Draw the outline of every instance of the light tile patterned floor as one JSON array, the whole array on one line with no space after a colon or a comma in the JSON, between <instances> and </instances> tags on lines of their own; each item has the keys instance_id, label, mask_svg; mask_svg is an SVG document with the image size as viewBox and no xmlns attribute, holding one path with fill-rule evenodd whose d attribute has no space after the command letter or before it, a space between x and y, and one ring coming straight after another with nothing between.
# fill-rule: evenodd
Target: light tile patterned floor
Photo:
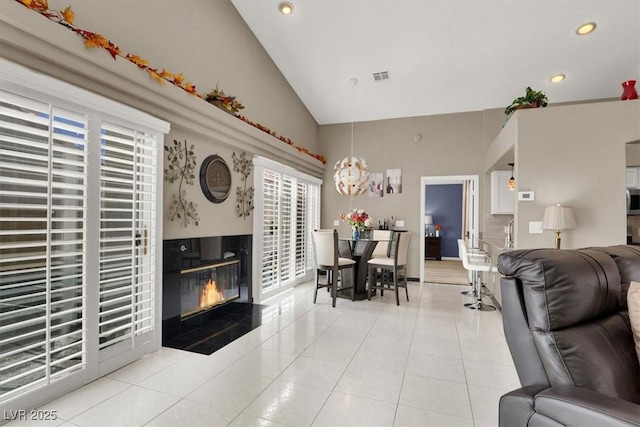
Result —
<instances>
[{"instance_id":1,"label":"light tile patterned floor","mask_svg":"<svg viewBox=\"0 0 640 427\"><path fill-rule=\"evenodd\" d=\"M80 389L47 404L43 408L57 410L61 418L51 425L82 426L284 426L497 426L498 398L520 385L505 342L499 312L477 312L462 307L470 299L459 294L464 287L446 285L409 283L410 302L403 301L397 308L392 293L366 301L338 300L337 308L332 308L326 291L320 292L318 304L313 305L313 287L307 284L299 286L273 302L264 314L265 324L209 356L165 348Z\"/></svg>"}]
</instances>

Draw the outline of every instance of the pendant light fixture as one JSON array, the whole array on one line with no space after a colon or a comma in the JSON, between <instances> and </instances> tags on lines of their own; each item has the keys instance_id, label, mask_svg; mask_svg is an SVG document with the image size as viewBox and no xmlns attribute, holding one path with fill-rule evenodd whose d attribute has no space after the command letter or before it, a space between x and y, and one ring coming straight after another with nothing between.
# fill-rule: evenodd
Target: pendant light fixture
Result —
<instances>
[{"instance_id":1,"label":"pendant light fixture","mask_svg":"<svg viewBox=\"0 0 640 427\"><path fill-rule=\"evenodd\" d=\"M341 195L350 196L357 196L363 194L367 191L367 184L369 177L369 167L364 159L354 156L353 152L354 132L353 103L355 87L359 81L353 77L350 81L352 89L351 136L351 148L350 157L346 157L336 163L334 167L334 177L336 189Z\"/></svg>"},{"instance_id":2,"label":"pendant light fixture","mask_svg":"<svg viewBox=\"0 0 640 427\"><path fill-rule=\"evenodd\" d=\"M515 186L514 169L514 163L508 163L509 166L511 166L511 177L508 182L507 185L508 190L512 191L515 190Z\"/></svg>"}]
</instances>

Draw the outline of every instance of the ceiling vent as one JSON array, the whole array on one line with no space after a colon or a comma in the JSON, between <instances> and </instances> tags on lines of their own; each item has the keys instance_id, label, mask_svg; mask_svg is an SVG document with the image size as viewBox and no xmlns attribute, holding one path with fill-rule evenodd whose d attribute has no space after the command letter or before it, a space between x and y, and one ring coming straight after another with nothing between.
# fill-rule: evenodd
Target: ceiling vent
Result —
<instances>
[{"instance_id":1,"label":"ceiling vent","mask_svg":"<svg viewBox=\"0 0 640 427\"><path fill-rule=\"evenodd\" d=\"M388 71L384 71L382 72L378 72L373 74L374 81L377 82L387 80L389 80L389 73Z\"/></svg>"}]
</instances>

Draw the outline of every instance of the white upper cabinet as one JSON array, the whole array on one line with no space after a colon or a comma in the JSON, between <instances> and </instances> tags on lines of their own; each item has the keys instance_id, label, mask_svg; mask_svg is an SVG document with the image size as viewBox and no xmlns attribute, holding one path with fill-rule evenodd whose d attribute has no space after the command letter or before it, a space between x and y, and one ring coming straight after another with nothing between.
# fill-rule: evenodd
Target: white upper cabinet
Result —
<instances>
[{"instance_id":1,"label":"white upper cabinet","mask_svg":"<svg viewBox=\"0 0 640 427\"><path fill-rule=\"evenodd\" d=\"M515 214L515 191L507 188L508 181L511 177L511 171L493 171L491 174L491 214Z\"/></svg>"},{"instance_id":2,"label":"white upper cabinet","mask_svg":"<svg viewBox=\"0 0 640 427\"><path fill-rule=\"evenodd\" d=\"M626 187L635 189L640 187L640 167L626 167Z\"/></svg>"}]
</instances>

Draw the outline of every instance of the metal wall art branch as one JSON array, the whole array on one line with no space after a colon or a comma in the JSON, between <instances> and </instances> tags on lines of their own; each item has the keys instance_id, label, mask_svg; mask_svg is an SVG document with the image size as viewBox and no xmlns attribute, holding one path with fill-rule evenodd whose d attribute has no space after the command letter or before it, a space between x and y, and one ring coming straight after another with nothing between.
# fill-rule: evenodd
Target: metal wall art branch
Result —
<instances>
[{"instance_id":1,"label":"metal wall art branch","mask_svg":"<svg viewBox=\"0 0 640 427\"><path fill-rule=\"evenodd\" d=\"M246 152L241 153L238 157L234 151L232 157L234 165L234 171L242 174L243 187L238 186L236 192L237 197L236 210L236 214L246 220L246 219L254 208L253 200L254 196L254 188L251 186L247 188L248 177L251 173L253 168L252 160L246 157Z\"/></svg>"},{"instance_id":2,"label":"metal wall art branch","mask_svg":"<svg viewBox=\"0 0 640 427\"><path fill-rule=\"evenodd\" d=\"M182 189L183 183L193 185L195 174L196 156L193 150L194 145L187 146L185 139L184 148L181 141L173 140L173 146L165 146L164 149L167 154L167 159L169 163L168 168L164 170L164 177L169 183L173 183L179 179L180 181L178 193L173 195L173 200L169 210L169 219L172 221L178 219L186 229L193 221L197 227L200 221L197 211L197 204L186 199L186 190Z\"/></svg>"}]
</instances>

